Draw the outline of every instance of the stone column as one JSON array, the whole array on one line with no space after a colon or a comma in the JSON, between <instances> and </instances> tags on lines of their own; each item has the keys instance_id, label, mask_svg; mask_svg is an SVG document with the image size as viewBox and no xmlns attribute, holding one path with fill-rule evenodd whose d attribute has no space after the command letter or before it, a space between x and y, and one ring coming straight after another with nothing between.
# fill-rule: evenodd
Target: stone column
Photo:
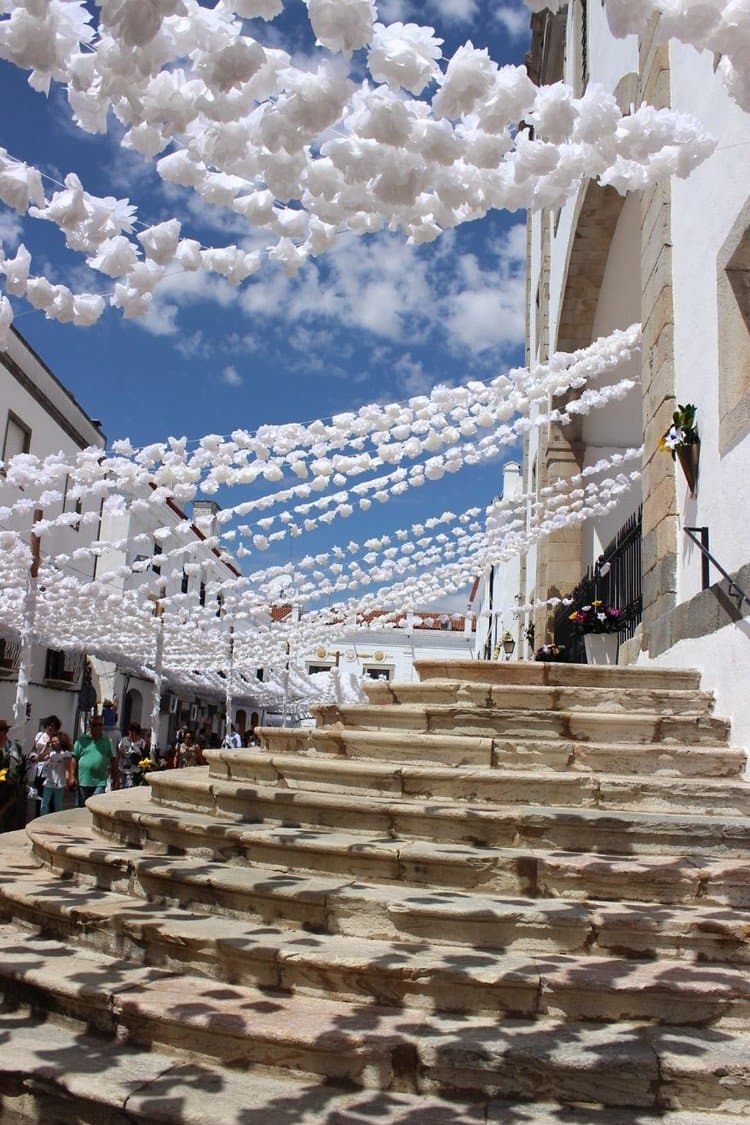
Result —
<instances>
[{"instance_id":1,"label":"stone column","mask_svg":"<svg viewBox=\"0 0 750 1125\"><path fill-rule=\"evenodd\" d=\"M641 266L643 335L642 378L644 441L643 490L643 649L659 647L658 636L668 624L669 616L676 606L677 580L678 522L675 466L670 457L658 451L658 439L670 424L675 404L674 308L672 283L671 182L667 179L641 194ZM669 47L654 44L655 18L640 42L640 100L661 108L671 105Z\"/></svg>"}]
</instances>

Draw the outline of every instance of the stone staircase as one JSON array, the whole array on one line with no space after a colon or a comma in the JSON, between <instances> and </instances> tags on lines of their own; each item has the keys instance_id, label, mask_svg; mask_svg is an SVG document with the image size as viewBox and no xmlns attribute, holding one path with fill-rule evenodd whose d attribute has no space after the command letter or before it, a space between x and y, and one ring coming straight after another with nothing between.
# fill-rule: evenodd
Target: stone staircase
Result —
<instances>
[{"instance_id":1,"label":"stone staircase","mask_svg":"<svg viewBox=\"0 0 750 1125\"><path fill-rule=\"evenodd\" d=\"M463 1125L567 1123L709 1125L748 1118L750 1103L750 786L743 780L745 753L730 746L728 724L715 716L694 672L564 665L421 662L419 684L369 684L367 705L319 708L316 730L264 729L262 749L209 751L210 767L152 774L150 787L93 798L87 809L43 818L0 840L0 1120L52 1122L190 1122L253 1125Z\"/></svg>"}]
</instances>

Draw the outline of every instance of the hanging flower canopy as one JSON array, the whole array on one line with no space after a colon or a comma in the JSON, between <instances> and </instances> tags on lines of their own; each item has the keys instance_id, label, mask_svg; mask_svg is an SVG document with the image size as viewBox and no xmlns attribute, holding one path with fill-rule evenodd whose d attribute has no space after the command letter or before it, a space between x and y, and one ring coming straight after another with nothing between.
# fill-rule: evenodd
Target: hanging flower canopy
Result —
<instances>
[{"instance_id":1,"label":"hanging flower canopy","mask_svg":"<svg viewBox=\"0 0 750 1125\"><path fill-rule=\"evenodd\" d=\"M280 46L271 22L283 11L281 0L96 0L0 0L0 57L29 72L29 84L44 96L58 83L81 131L105 134L117 121L124 145L155 164L157 174L263 232L265 250L204 245L187 233L180 216L147 226L130 200L91 194L73 169L56 185L44 172L0 148L0 200L18 213L59 228L70 251L111 282L110 292L76 292L47 278L24 245L0 263L0 347L5 346L13 312L8 293L59 321L93 325L109 304L130 318L145 314L160 283L176 274L206 270L238 286L271 262L292 275L308 257L324 254L341 234L396 229L415 244L495 210L560 206L586 177L626 193L672 175L687 176L716 146L696 119L644 104L624 116L613 96L592 82L580 98L564 82L538 89L522 67L500 66L469 42L444 61L441 41L430 26L379 23L373 0L305 0L312 31L325 54L314 70L301 69ZM221 692L228 665L238 678L263 668L287 669L291 643L298 652L368 620L375 609L395 614L464 587L478 571L524 550L538 537L612 509L637 477L638 450L601 463L554 495L427 517L422 522L280 566L241 571L234 565L271 547L502 453L533 427L566 422L628 394L641 331L635 326L547 364L385 405L377 403L324 420L206 436L196 443L174 438L136 449L127 441L67 458L18 455L5 468L0 559L0 626L10 633L152 670L158 633L167 675L188 683L198 676ZM719 73L738 105L750 110L750 0L694 4L665 0L605 0L612 31L621 36L643 31L658 14L660 33L717 53ZM98 524L100 504L105 513L154 517L158 525L138 559L88 582L76 566L123 544L104 537L42 562L33 608L29 601L30 533L47 536L56 526ZM217 533L196 546L188 517L160 527L158 512L230 489L241 495L220 513ZM205 605L171 587L168 578L200 566L200 553L220 561L226 574L212 582ZM270 611L282 580L286 599L314 604L302 621L272 622ZM270 21L267 34L250 35L245 19ZM560 7L559 0L527 0L530 10ZM82 513L65 511L64 494L85 504ZM554 398L573 388L581 393L559 408ZM155 574L153 539L162 547Z\"/></svg>"},{"instance_id":2,"label":"hanging flower canopy","mask_svg":"<svg viewBox=\"0 0 750 1125\"><path fill-rule=\"evenodd\" d=\"M0 523L12 529L0 535L0 626L21 637L27 634L31 533L43 539L60 527L99 527L101 516L130 514L153 531L125 539L104 535L42 561L35 591L32 635L52 647L84 651L149 676L161 638L164 674L178 684L196 684L220 694L226 685L230 635L233 691L273 696L293 659L358 627L371 627L374 613L384 626L403 616L404 608L426 605L467 588L477 573L524 550L544 535L612 509L639 476L640 449L618 453L570 479L559 492L545 491L527 513L528 496L462 512L443 511L410 525L275 566L239 571L236 558L261 554L277 537L302 536L327 516L342 520L376 500L383 505L409 488L428 485L468 464L495 458L531 428L569 420L619 399L634 386L630 372L640 351L640 328L635 326L532 369L516 369L493 380L454 388L440 387L402 403L372 404L328 420L207 436L195 443L175 438L138 449L119 441L108 454L95 447L71 456L18 454L6 464ZM188 516L162 524L166 512L222 488L222 495L246 494L251 485L257 494L221 509L216 534L197 541ZM213 563L203 598L182 591L182 576L202 572L206 561ZM86 563L122 551L123 564L100 569L94 582L83 578ZM273 607L281 599L308 607L303 619L274 620ZM579 396L562 408L550 408L551 399L575 387ZM308 685L300 699L332 690L327 681ZM254 674L259 666L272 673L260 688ZM260 509L274 512L250 524L243 521ZM294 505L302 487L316 500ZM298 483L274 491L287 477ZM65 496L79 504L66 511Z\"/></svg>"},{"instance_id":3,"label":"hanging flower canopy","mask_svg":"<svg viewBox=\"0 0 750 1125\"><path fill-rule=\"evenodd\" d=\"M4 0L0 5L0 56L30 72L29 84L45 95L55 82L64 89L76 125L88 133L105 133L116 120L125 130L121 143L153 162L163 181L184 187L267 234L265 255L291 274L330 247L341 232L367 233L390 227L418 244L492 210L559 206L585 176L626 193L672 174L686 176L714 147L697 120L646 104L623 117L614 97L593 82L579 98L563 83L537 88L522 67L498 65L468 41L444 63L441 41L429 26L378 23L372 0L306 0L316 43L327 52L314 72L297 67L270 30L265 43L249 34L244 19L273 20L283 8L276 0L219 0L209 8L194 0L98 0L94 14L83 0ZM85 326L95 323L109 303L129 318L145 314L160 282L184 271L211 270L238 286L262 267L264 253L235 246L207 247L185 234L179 217L146 226L129 200L92 195L73 170L53 192L45 174L0 148L0 200L17 212L59 227L70 250L84 256L88 268L113 280L111 293L77 293L37 272L25 246L0 263L6 294L23 297L50 318ZM670 34L722 53L721 72L735 98L747 102L750 53L747 0L711 4L713 15L692 18L683 5L607 0L616 35L640 30L657 10ZM13 318L10 301L0 298L0 345Z\"/></svg>"}]
</instances>

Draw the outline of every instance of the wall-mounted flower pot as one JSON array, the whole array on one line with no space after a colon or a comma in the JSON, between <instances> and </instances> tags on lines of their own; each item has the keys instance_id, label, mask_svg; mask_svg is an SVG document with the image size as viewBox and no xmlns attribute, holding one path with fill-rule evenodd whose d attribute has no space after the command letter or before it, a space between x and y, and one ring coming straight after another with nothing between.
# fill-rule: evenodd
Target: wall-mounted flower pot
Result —
<instances>
[{"instance_id":1,"label":"wall-mounted flower pot","mask_svg":"<svg viewBox=\"0 0 750 1125\"><path fill-rule=\"evenodd\" d=\"M689 490L691 498L695 496L698 477L700 453L700 440L698 439L693 443L678 447L675 452L684 474Z\"/></svg>"},{"instance_id":2,"label":"wall-mounted flower pot","mask_svg":"<svg viewBox=\"0 0 750 1125\"><path fill-rule=\"evenodd\" d=\"M617 633L603 633L597 634L592 633L583 635L587 664L602 665L616 665L617 661L619 642L619 637Z\"/></svg>"}]
</instances>

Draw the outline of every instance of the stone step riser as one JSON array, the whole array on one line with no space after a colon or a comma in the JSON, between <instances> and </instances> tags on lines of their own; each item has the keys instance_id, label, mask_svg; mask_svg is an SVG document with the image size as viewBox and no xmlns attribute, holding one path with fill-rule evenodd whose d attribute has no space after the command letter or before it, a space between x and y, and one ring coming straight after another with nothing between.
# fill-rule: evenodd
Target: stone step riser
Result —
<instances>
[{"instance_id":1,"label":"stone step riser","mask_svg":"<svg viewBox=\"0 0 750 1125\"><path fill-rule=\"evenodd\" d=\"M573 741L608 743L667 744L727 746L730 725L724 720L711 717L688 718L665 716L620 715L567 712L505 712L458 706L426 706L326 705L312 708L319 726L339 725L348 730L394 730L520 740L546 738L558 738Z\"/></svg>"},{"instance_id":2,"label":"stone step riser","mask_svg":"<svg viewBox=\"0 0 750 1125\"><path fill-rule=\"evenodd\" d=\"M700 675L699 671L640 667L610 666L524 662L496 662L469 660L416 660L415 666L420 682L451 679L460 681L491 685L553 685L563 687L604 688L634 688L644 690L673 690L696 691L700 688Z\"/></svg>"},{"instance_id":3,"label":"stone step riser","mask_svg":"<svg viewBox=\"0 0 750 1125\"><path fill-rule=\"evenodd\" d=\"M370 850L367 856L353 856L349 851L313 850L287 844L274 847L257 843L248 846L246 858L249 866L260 865L283 872L290 868L303 874L353 878L384 883L383 893L386 898L388 884L417 887L426 886L491 894L513 898L567 898L573 900L626 901L674 905L719 906L750 910L750 862L727 861L725 866L705 868L693 859L668 859L656 866L603 856L588 861L584 855L536 854L532 851L500 852L486 859L439 853L433 857L415 856L406 848L392 848L390 852ZM123 874L109 859L104 870L89 858L72 857L67 850L61 856L37 843L33 847L41 863L58 867L77 877L95 879L102 888L127 892L132 885L129 869ZM142 840L134 831L128 842L140 847ZM168 852L167 842L154 845L155 852Z\"/></svg>"},{"instance_id":4,"label":"stone step riser","mask_svg":"<svg viewBox=\"0 0 750 1125\"><path fill-rule=\"evenodd\" d=\"M467 766L515 770L558 770L562 772L600 772L614 775L631 774L640 775L657 773L670 776L730 778L742 776L746 762L745 752L733 749L677 746L672 744L597 745L560 739L515 741L499 739L452 739L449 735L436 742L421 738L417 749L413 736L379 732L328 730L285 730L281 728L260 728L263 745L272 754L302 754L311 751L332 756L338 761L345 757L357 761L387 762L394 765L416 762L453 768ZM212 761L221 758L231 763L232 776L241 780L244 776L241 755L216 751L208 753Z\"/></svg>"},{"instance_id":5,"label":"stone step riser","mask_svg":"<svg viewBox=\"0 0 750 1125\"><path fill-rule=\"evenodd\" d=\"M561 806L555 816L537 812L539 806L550 808L551 803L505 805L494 808L470 806L464 811L454 805L448 812L438 804L412 807L397 801L380 802L344 795L327 799L310 791L277 789L252 791L199 784L180 784L179 778L163 774L153 779L153 803L157 809L231 818L237 822L369 832L396 839L418 839L506 848L531 844L575 850L652 854L663 852L701 855L716 849L719 855L731 855L737 846L742 854L750 842L750 821L728 817L726 824L716 820L701 824L702 809L684 811L682 816L696 820L683 823L672 808L663 814L639 808L633 811L579 806L580 822L574 809L567 815L568 806ZM642 817L657 818L643 822Z\"/></svg>"},{"instance_id":6,"label":"stone step riser","mask_svg":"<svg viewBox=\"0 0 750 1125\"><path fill-rule=\"evenodd\" d=\"M355 1088L457 1095L468 1094L530 1101L553 1100L617 1107L646 1107L678 1104L684 1109L718 1108L729 1105L740 1118L750 1104L750 1086L742 1070L695 1073L690 1066L666 1068L646 1037L618 1046L616 1042L585 1054L547 1053L534 1043L493 1042L493 1025L488 1025L485 1039L478 1033L473 1044L447 1032L435 1041L420 1040L418 1029L366 1034L362 1043L349 1043L345 1035L330 1034L315 1041L289 1043L232 1027L231 1021L215 1020L204 1026L184 1026L161 1012L158 1017L127 993L115 997L109 1016L42 987L7 983L8 1003L25 1003L114 1036L130 1047L165 1050L182 1057L220 1063L230 1068L269 1067L272 1071L316 1075L326 1080L351 1083ZM372 1026L373 1011L369 1005L361 1011L366 1027Z\"/></svg>"},{"instance_id":7,"label":"stone step riser","mask_svg":"<svg viewBox=\"0 0 750 1125\"><path fill-rule=\"evenodd\" d=\"M556 972L554 963L537 975L529 970L473 980L467 973L449 966L437 971L399 972L397 956L391 965L379 963L349 965L306 957L303 951L280 959L208 939L195 947L186 947L184 940L145 926L142 932L132 926L104 923L89 925L78 940L78 945L128 962L177 974L188 970L220 983L277 990L285 993L333 998L352 1004L370 1004L450 1015L489 1016L536 1021L551 1018L572 1023L583 1021L602 1024L632 1020L660 1024L666 1013L672 1026L705 1025L750 1031L750 1006L745 999L724 995L703 996L669 987L617 984L622 962L613 961L612 987L586 988L572 973ZM92 1029L111 1036L116 1030L113 1013L107 1005L68 995L52 1002L52 1011L87 1022ZM40 917L40 911L20 910L20 920L43 926L46 936L69 942L75 929L63 915ZM7 1003L30 997L15 981L0 981ZM46 1003L44 991L38 991L39 1003Z\"/></svg>"},{"instance_id":8,"label":"stone step riser","mask_svg":"<svg viewBox=\"0 0 750 1125\"><path fill-rule=\"evenodd\" d=\"M257 757L238 767L211 760L210 781L236 783L239 797L244 784L281 785L298 794L319 792L330 794L399 797L410 799L445 799L467 802L580 806L616 810L666 812L674 810L707 815L750 816L750 787L710 785L702 780L695 785L683 784L681 779L599 779L590 774L573 774L557 776L513 776L505 771L497 771L495 777L456 770L442 776L426 777L408 769L352 770L338 759L327 762Z\"/></svg>"},{"instance_id":9,"label":"stone step riser","mask_svg":"<svg viewBox=\"0 0 750 1125\"><path fill-rule=\"evenodd\" d=\"M35 853L63 877L80 879L84 885L194 910L241 919L256 918L264 924L373 940L421 942L495 950L516 950L531 953L573 953L646 959L697 960L708 963L750 964L750 950L744 921L728 919L721 925L671 924L668 916L659 924L635 921L636 909L613 911L605 905L552 910L534 908L482 916L475 910L434 912L399 901L390 905L386 889L381 898L363 897L354 889L315 896L307 893L298 900L274 894L271 886L263 893L242 892L173 878L168 871L149 872L146 864L123 869L118 877L86 860L46 853L37 843ZM135 918L129 920L122 932L152 947L167 939L149 926L142 933ZM51 914L47 907L32 917L24 904L23 920L49 929ZM9 895L4 906L13 913L24 900ZM70 923L65 920L56 937L69 937ZM287 979L278 987L293 987ZM112 951L125 956L120 945ZM183 959L188 951L180 945ZM454 998L447 1005L454 1011Z\"/></svg>"},{"instance_id":10,"label":"stone step riser","mask_svg":"<svg viewBox=\"0 0 750 1125\"><path fill-rule=\"evenodd\" d=\"M413 705L446 705L504 710L546 712L596 712L675 716L707 716L713 711L714 697L706 692L587 687L581 688L498 686L434 680L423 683L406 684L397 682L377 681L365 684L364 691L371 704L381 706Z\"/></svg>"}]
</instances>

